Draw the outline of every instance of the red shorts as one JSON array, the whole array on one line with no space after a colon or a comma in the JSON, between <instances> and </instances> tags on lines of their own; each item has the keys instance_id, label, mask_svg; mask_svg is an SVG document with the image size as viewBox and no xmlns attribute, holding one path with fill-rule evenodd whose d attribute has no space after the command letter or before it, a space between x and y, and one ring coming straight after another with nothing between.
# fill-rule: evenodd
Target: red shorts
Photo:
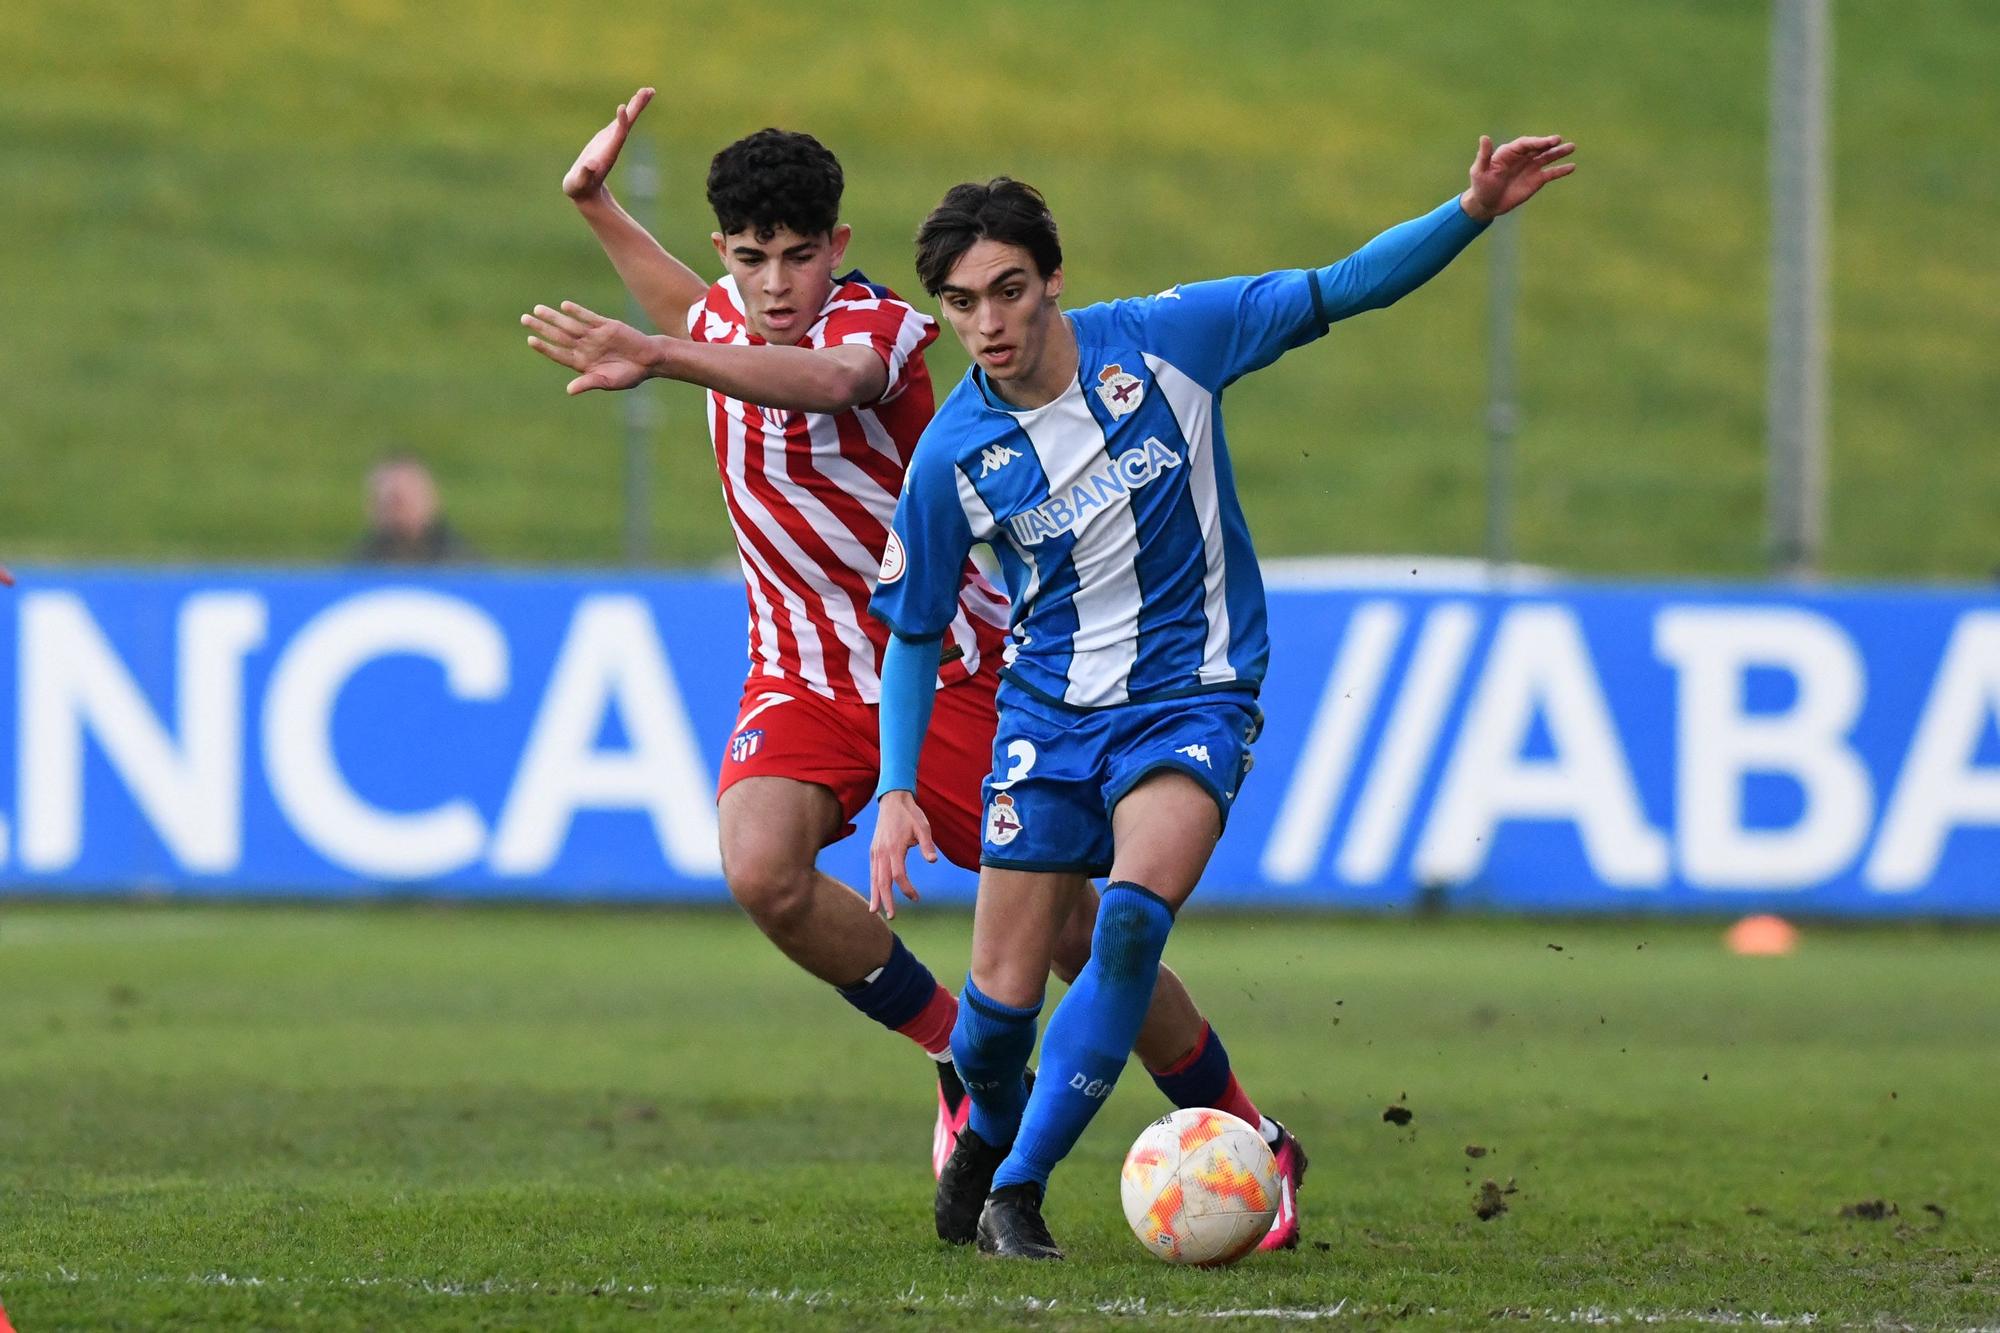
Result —
<instances>
[{"instance_id":1,"label":"red shorts","mask_svg":"<svg viewBox=\"0 0 2000 1333\"><path fill-rule=\"evenodd\" d=\"M840 804L844 826L828 842L837 841L854 831L853 819L872 801L880 776L878 708L868 704L836 702L790 680L752 675L746 684L738 716L721 763L717 797L744 778L770 776L817 784L831 791ZM956 865L976 871L980 860L983 822L982 783L991 771L996 720L997 669L983 668L978 674L938 689L920 761L916 798L941 853Z\"/></svg>"}]
</instances>

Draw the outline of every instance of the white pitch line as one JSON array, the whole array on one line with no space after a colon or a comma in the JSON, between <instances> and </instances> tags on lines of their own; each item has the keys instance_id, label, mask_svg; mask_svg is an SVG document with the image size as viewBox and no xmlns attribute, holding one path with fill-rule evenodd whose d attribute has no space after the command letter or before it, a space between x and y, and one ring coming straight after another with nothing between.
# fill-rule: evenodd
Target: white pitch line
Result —
<instances>
[{"instance_id":1,"label":"white pitch line","mask_svg":"<svg viewBox=\"0 0 2000 1333\"><path fill-rule=\"evenodd\" d=\"M1019 1296L982 1298L952 1293L931 1295L912 1288L885 1298L866 1298L823 1289L699 1285L691 1287L607 1278L602 1280L522 1281L500 1278L445 1280L409 1277L356 1275L332 1277L260 1276L228 1273L115 1275L81 1272L60 1265L53 1273L0 1272L0 1290L23 1280L79 1285L174 1285L321 1290L385 1289L441 1297L545 1295L647 1295L711 1297L863 1312L928 1305L955 1310L1055 1314L1082 1311L1110 1316L1264 1320L1302 1322L1342 1319L1370 1319L1414 1311L1407 1304L1366 1306L1344 1298L1332 1306L1197 1308L1155 1304L1142 1297L1095 1302ZM1862 1323L1830 1323L1813 1313L1784 1317L1763 1312L1710 1310L1511 1307L1471 1312L1428 1306L1420 1312L1431 1317L1596 1327L1682 1323L1734 1328L1843 1330L1855 1333L2000 1333L2000 1324L1952 1327L1878 1319Z\"/></svg>"}]
</instances>

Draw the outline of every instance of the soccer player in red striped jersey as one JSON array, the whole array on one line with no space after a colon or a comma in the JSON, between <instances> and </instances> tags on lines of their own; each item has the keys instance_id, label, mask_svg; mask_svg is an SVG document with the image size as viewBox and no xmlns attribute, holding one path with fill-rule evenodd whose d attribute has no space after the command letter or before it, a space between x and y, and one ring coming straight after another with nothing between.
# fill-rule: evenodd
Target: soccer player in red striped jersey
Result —
<instances>
[{"instance_id":1,"label":"soccer player in red striped jersey","mask_svg":"<svg viewBox=\"0 0 2000 1333\"><path fill-rule=\"evenodd\" d=\"M917 1042L938 1064L939 1112L932 1167L983 1145L964 1131L969 1104L951 1054L959 1003L868 907L864 897L816 870L819 849L848 834L877 784L880 666L889 631L867 611L910 456L935 407L923 351L936 336L936 322L855 271L838 276L851 231L837 219L844 178L837 159L809 135L766 129L729 145L713 158L706 191L720 228L711 238L726 275L712 285L661 247L613 198L605 181L652 90L642 88L585 147L563 184L640 306L664 334L652 337L571 303L523 316L534 349L576 372L568 392L629 388L650 377L680 380L707 388L707 419L748 593L750 670L719 776L718 810L724 872L733 897L780 950L871 1018ZM982 833L981 781L992 768L996 686L1005 648L1007 601L969 562L963 570L916 794L948 859L976 870ZM1305 1168L1295 1139L1256 1109L1231 1071L1226 1052L1176 976L1164 967L1136 1052L1177 1106L1217 1106L1260 1126L1292 1167L1268 1246L1297 1244L1293 1191ZM1064 929L1055 969L1067 979L1086 963L1097 902L1091 894ZM947 1239L967 1243L984 1190L950 1218L941 1195L937 1227ZM1032 1013L969 1014L964 1021L998 1023L1033 1044Z\"/></svg>"}]
</instances>

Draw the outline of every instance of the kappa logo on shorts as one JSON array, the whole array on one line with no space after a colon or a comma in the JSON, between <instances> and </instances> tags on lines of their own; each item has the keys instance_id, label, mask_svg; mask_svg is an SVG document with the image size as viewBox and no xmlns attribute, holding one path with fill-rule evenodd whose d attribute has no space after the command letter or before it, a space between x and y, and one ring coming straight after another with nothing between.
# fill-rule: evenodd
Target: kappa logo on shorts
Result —
<instances>
[{"instance_id":1,"label":"kappa logo on shorts","mask_svg":"<svg viewBox=\"0 0 2000 1333\"><path fill-rule=\"evenodd\" d=\"M1213 767L1209 750L1205 744L1191 744L1179 748L1174 752L1187 755L1207 767Z\"/></svg>"},{"instance_id":2,"label":"kappa logo on shorts","mask_svg":"<svg viewBox=\"0 0 2000 1333\"><path fill-rule=\"evenodd\" d=\"M741 731L731 739L728 749L729 756L732 762L743 763L759 751L765 732L760 728Z\"/></svg>"},{"instance_id":3,"label":"kappa logo on shorts","mask_svg":"<svg viewBox=\"0 0 2000 1333\"><path fill-rule=\"evenodd\" d=\"M1135 376L1125 371L1120 363L1111 363L1101 369L1095 391L1115 420L1130 414L1140 406L1144 393L1143 383Z\"/></svg>"},{"instance_id":4,"label":"kappa logo on shorts","mask_svg":"<svg viewBox=\"0 0 2000 1333\"><path fill-rule=\"evenodd\" d=\"M986 827L986 841L995 846L1004 846L1012 842L1024 828L1012 797L1005 792L995 795L988 809Z\"/></svg>"}]
</instances>

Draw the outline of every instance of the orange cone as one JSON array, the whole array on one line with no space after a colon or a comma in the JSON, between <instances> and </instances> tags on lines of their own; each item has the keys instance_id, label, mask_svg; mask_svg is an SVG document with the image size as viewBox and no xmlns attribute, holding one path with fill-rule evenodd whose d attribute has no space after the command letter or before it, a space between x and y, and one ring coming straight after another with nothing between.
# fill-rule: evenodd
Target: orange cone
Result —
<instances>
[{"instance_id":1,"label":"orange cone","mask_svg":"<svg viewBox=\"0 0 2000 1333\"><path fill-rule=\"evenodd\" d=\"M1742 918L1726 932L1725 941L1731 952L1741 956L1780 956L1790 954L1795 948L1798 934L1797 929L1778 915L1763 914Z\"/></svg>"},{"instance_id":2,"label":"orange cone","mask_svg":"<svg viewBox=\"0 0 2000 1333\"><path fill-rule=\"evenodd\" d=\"M0 1306L0 1333L16 1333L8 1319L4 1306Z\"/></svg>"}]
</instances>

